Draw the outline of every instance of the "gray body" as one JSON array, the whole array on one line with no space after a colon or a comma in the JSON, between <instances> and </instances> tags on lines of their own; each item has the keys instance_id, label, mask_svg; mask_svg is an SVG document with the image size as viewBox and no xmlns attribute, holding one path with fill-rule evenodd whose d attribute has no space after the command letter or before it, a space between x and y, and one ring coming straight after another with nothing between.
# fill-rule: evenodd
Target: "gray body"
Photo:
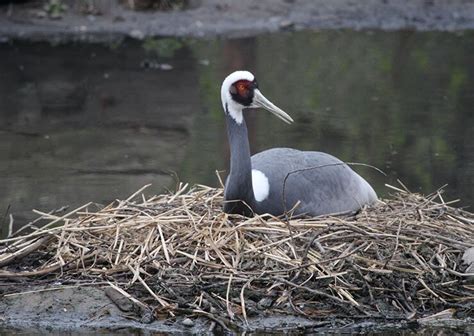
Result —
<instances>
[{"instance_id":1,"label":"gray body","mask_svg":"<svg viewBox=\"0 0 474 336\"><path fill-rule=\"evenodd\" d=\"M254 213L280 215L290 210L299 202L293 214L304 214L313 216L329 214L353 212L359 209L364 205L373 203L377 200L377 196L370 184L340 160L326 153L310 151L303 151L287 148L275 148L258 153L251 157L245 120L240 124L227 114L227 126L229 142L231 150L231 170L226 182L224 197L226 201L224 208L225 212L232 213L238 213L249 216ZM252 187L252 169L256 169L265 174L269 182L269 193L267 198L260 202L256 201L254 195Z\"/></svg>"}]
</instances>

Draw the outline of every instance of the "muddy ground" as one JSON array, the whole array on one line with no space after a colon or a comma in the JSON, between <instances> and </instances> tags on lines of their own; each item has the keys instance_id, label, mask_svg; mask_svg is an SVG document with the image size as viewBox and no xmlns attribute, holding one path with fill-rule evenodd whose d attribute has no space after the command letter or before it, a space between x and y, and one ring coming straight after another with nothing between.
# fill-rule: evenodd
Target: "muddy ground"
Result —
<instances>
[{"instance_id":1,"label":"muddy ground","mask_svg":"<svg viewBox=\"0 0 474 336\"><path fill-rule=\"evenodd\" d=\"M107 286L62 285L58 282L50 285L10 285L2 284L0 288L3 294L12 291L16 293L3 295L0 301L0 334L18 330L23 332L45 334L61 334L65 332L75 334L89 334L97 332L101 334L132 334L149 335L158 333L193 334L238 333L238 330L226 330L218 321L194 315L171 317L166 313L161 317L142 309L113 289ZM309 332L354 333L367 332L373 335L398 334L402 332L406 335L416 334L431 335L433 330L443 330L451 335L465 334L474 331L474 325L469 318L465 320L444 318L438 321L434 319L425 324L415 320L408 322L404 319L388 319L383 321L337 316L331 319L315 320L297 316L281 315L269 315L262 319L249 317L247 330L253 333L304 333ZM23 289L17 293L19 287Z\"/></svg>"},{"instance_id":2,"label":"muddy ground","mask_svg":"<svg viewBox=\"0 0 474 336\"><path fill-rule=\"evenodd\" d=\"M97 330L129 333L135 329L145 333L152 332L164 332L179 333L183 332L200 333L223 331L214 321L196 316L185 317L155 319L151 317L151 312L142 311L130 301L112 289L106 287L68 286L58 289L58 285L48 287L36 286L20 295L4 296L0 302L0 317L4 327L28 329L39 329L55 331L88 331ZM249 319L249 329L254 331L277 330L281 331L290 330L326 330L336 325L341 325L335 321L314 321L300 317L282 316L270 316L265 319ZM365 321L362 325L351 325L352 330L367 328L375 324Z\"/></svg>"},{"instance_id":3,"label":"muddy ground","mask_svg":"<svg viewBox=\"0 0 474 336\"><path fill-rule=\"evenodd\" d=\"M56 333L69 332L92 333L92 332L128 334L136 332L141 334L168 333L189 333L196 334L224 332L223 328L215 321L194 315L187 317L174 317L153 318L151 312L142 311L130 301L110 288L105 287L79 286L61 286L57 284L52 286L34 286L21 294L7 295L0 300L0 318L1 322L0 331L16 329ZM249 318L248 330L252 332L315 332L330 331L353 332L370 331L376 334L389 330L396 330L402 327L405 330L414 329L421 326L415 322L411 325L399 320L388 320L381 324L377 321L355 321L349 318L345 320L340 318L321 320L312 320L301 317L284 315L278 316L271 315L265 318ZM441 322L452 329L458 327L463 324L458 320L450 320Z\"/></svg>"},{"instance_id":4,"label":"muddy ground","mask_svg":"<svg viewBox=\"0 0 474 336\"><path fill-rule=\"evenodd\" d=\"M228 37L253 35L284 30L319 29L372 29L395 30L405 29L450 31L470 29L474 29L474 2L466 0L367 0L363 1L351 0L264 0L257 1L247 0L238 1L224 0L190 0L185 10L161 11L132 11L119 6L113 0L91 1L97 5L87 14L73 3L60 19L52 19L42 13L40 2L36 4L1 6L0 11L0 37L4 40L12 39L47 40L55 39L106 40L126 36L141 39L147 36L186 36L199 37L222 36Z\"/></svg>"},{"instance_id":5,"label":"muddy ground","mask_svg":"<svg viewBox=\"0 0 474 336\"><path fill-rule=\"evenodd\" d=\"M4 297L0 302L1 317L3 326L7 328L20 328L24 330L40 329L54 331L75 331L79 330L83 332L95 330L119 332L123 330L124 334L128 334L135 329L144 331L176 332L188 330L196 333L206 330L205 320L194 320L192 325L186 326L179 320L147 321L146 313L135 312L132 304L126 299L117 306L102 288L65 286L64 289L54 290L37 287L31 288L32 292L24 294ZM120 306L123 311L118 308Z\"/></svg>"}]
</instances>

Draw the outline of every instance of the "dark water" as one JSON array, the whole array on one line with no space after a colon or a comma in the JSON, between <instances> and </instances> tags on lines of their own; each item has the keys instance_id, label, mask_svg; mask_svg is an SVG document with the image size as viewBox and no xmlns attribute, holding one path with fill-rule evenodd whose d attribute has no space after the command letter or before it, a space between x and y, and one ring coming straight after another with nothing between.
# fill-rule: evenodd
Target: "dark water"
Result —
<instances>
[{"instance_id":1,"label":"dark water","mask_svg":"<svg viewBox=\"0 0 474 336\"><path fill-rule=\"evenodd\" d=\"M311 332L304 334L315 335L357 335L380 336L458 336L471 336L474 332L474 324L460 327L448 326L443 327L437 326L413 330L407 329L398 329L394 328L374 331L357 329L344 331L332 331L328 330ZM8 336L13 334L21 336L43 335L54 336L79 336L100 335L104 336L121 335L152 335L157 336L168 335L171 333L147 332L138 330L122 328L118 330L109 331L107 330L87 330L67 331L63 330L59 331L39 329L6 329L0 329L0 336ZM282 335L304 335L300 331L290 332L292 331L282 332L275 331L270 334L277 336ZM249 335L254 336L267 335L270 333L242 333L242 335Z\"/></svg>"},{"instance_id":2,"label":"dark water","mask_svg":"<svg viewBox=\"0 0 474 336\"><path fill-rule=\"evenodd\" d=\"M0 224L9 222L7 214L12 213L18 226L34 216L30 211L33 207L45 211L65 205L78 206L88 201L105 202L128 195L147 183L154 183L149 192L160 192L165 188L175 189L176 177L185 182L218 185L214 170L226 170L228 158L225 128L220 98L220 85L225 75L238 68L249 69L257 75L262 92L275 103L294 117L296 123L288 126L265 111L254 111L247 115L252 151L256 152L274 146L285 146L328 152L346 161L371 164L387 172L387 177L370 168L355 167L383 197L389 190L383 184L396 184L399 178L410 190L430 193L447 183L445 199L461 199L458 205L472 208L474 201L474 32L459 33L375 32L330 31L289 33L231 40L151 40L104 45L84 44L61 45L18 43L0 44Z\"/></svg>"}]
</instances>

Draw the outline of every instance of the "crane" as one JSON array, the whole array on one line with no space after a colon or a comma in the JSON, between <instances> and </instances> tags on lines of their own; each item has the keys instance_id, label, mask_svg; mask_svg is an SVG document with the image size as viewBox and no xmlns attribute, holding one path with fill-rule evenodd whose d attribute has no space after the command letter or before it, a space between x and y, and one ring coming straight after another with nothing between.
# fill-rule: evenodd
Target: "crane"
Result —
<instances>
[{"instance_id":1,"label":"crane","mask_svg":"<svg viewBox=\"0 0 474 336\"><path fill-rule=\"evenodd\" d=\"M272 148L251 156L246 123L243 114L244 109L264 108L288 124L294 121L288 114L268 100L261 92L254 75L248 71L235 71L224 79L221 89L221 98L227 126L227 133L230 150L230 171L225 183L224 198L224 212L250 216L257 214L281 215L290 210L293 214L313 216L354 212L365 205L373 203L377 200L377 195L369 183L338 158L326 153L314 151L302 151L290 148Z\"/></svg>"}]
</instances>

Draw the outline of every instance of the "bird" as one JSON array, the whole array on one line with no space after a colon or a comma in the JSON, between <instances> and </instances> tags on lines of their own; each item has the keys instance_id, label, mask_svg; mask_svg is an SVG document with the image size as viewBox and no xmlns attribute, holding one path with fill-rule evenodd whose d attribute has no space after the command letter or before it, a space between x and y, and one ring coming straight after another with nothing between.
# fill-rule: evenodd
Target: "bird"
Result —
<instances>
[{"instance_id":1,"label":"bird","mask_svg":"<svg viewBox=\"0 0 474 336\"><path fill-rule=\"evenodd\" d=\"M247 128L243 111L261 107L290 125L293 121L292 117L275 105L261 93L255 76L250 71L240 70L227 75L221 86L221 98L226 120L228 142L230 147L230 170L225 182L223 212L230 214L238 214L249 217L265 214L279 216L287 214L313 216L354 213L358 211L364 206L376 202L377 194L369 183L342 161L327 153L315 151L305 151L289 148L273 148L251 155Z\"/></svg>"}]
</instances>

